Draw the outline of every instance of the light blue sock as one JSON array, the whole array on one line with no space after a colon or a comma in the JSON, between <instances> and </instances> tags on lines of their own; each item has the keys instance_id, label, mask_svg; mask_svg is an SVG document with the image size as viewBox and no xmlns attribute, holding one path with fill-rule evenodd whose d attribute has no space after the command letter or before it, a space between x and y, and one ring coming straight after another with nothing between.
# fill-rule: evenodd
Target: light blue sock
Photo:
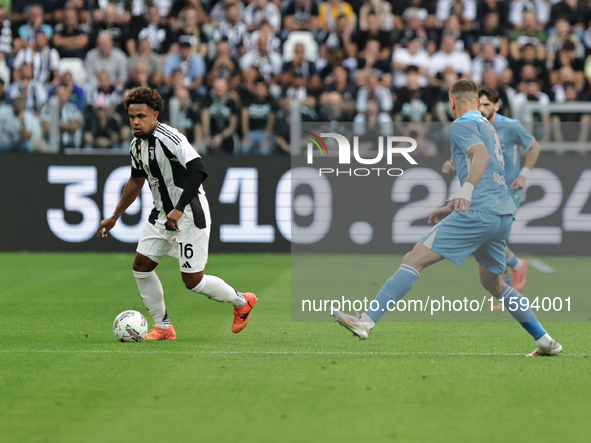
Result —
<instances>
[{"instance_id":1,"label":"light blue sock","mask_svg":"<svg viewBox=\"0 0 591 443\"><path fill-rule=\"evenodd\" d=\"M511 281L509 272L506 270L503 275L503 279L507 285L511 285Z\"/></svg>"},{"instance_id":2,"label":"light blue sock","mask_svg":"<svg viewBox=\"0 0 591 443\"><path fill-rule=\"evenodd\" d=\"M512 252L514 251L509 250L509 254L507 258L506 257L506 262L511 268L515 267L518 263L518 257Z\"/></svg>"},{"instance_id":3,"label":"light blue sock","mask_svg":"<svg viewBox=\"0 0 591 443\"><path fill-rule=\"evenodd\" d=\"M370 305L370 309L366 313L377 323L388 310L388 307L392 308L393 302L397 302L407 294L420 276L419 271L409 264L403 263L392 277L387 280L377 295L374 302ZM377 308L375 302L377 300Z\"/></svg>"},{"instance_id":4,"label":"light blue sock","mask_svg":"<svg viewBox=\"0 0 591 443\"><path fill-rule=\"evenodd\" d=\"M511 286L507 285L499 295L497 298L504 302L504 306L511 314L534 339L537 340L545 334L546 332L529 306L525 301L521 301L526 299ZM526 310L524 310L524 306L528 306Z\"/></svg>"}]
</instances>

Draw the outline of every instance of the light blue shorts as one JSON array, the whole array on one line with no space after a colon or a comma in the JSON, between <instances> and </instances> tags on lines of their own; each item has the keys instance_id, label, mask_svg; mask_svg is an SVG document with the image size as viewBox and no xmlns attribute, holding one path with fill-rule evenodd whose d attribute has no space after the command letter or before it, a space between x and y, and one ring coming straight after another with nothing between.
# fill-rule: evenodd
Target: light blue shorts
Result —
<instances>
[{"instance_id":1,"label":"light blue shorts","mask_svg":"<svg viewBox=\"0 0 591 443\"><path fill-rule=\"evenodd\" d=\"M511 197L514 202L516 209L518 209L520 205L524 198L524 189L517 190L517 191L509 189L509 193Z\"/></svg>"},{"instance_id":2,"label":"light blue shorts","mask_svg":"<svg viewBox=\"0 0 591 443\"><path fill-rule=\"evenodd\" d=\"M421 240L424 245L446 259L459 266L473 253L478 263L493 273L499 275L505 271L506 263L505 252L506 240L511 229L513 219L513 215L496 215L484 212L470 210L468 214L461 214L455 211L432 228Z\"/></svg>"}]
</instances>

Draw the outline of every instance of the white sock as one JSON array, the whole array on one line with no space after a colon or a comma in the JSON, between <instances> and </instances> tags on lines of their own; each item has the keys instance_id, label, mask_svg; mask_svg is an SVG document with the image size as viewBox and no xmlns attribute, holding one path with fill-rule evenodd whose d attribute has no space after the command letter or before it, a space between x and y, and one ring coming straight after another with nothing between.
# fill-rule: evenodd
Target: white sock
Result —
<instances>
[{"instance_id":1,"label":"white sock","mask_svg":"<svg viewBox=\"0 0 591 443\"><path fill-rule=\"evenodd\" d=\"M362 313L360 318L360 322L368 329L371 330L375 325L376 324L374 320L366 313Z\"/></svg>"},{"instance_id":2,"label":"white sock","mask_svg":"<svg viewBox=\"0 0 591 443\"><path fill-rule=\"evenodd\" d=\"M513 270L519 270L523 265L523 260L519 258L517 258L517 263L513 268Z\"/></svg>"},{"instance_id":3,"label":"white sock","mask_svg":"<svg viewBox=\"0 0 591 443\"><path fill-rule=\"evenodd\" d=\"M551 336L547 333L543 335L543 336L536 340L536 344L540 347L543 348L547 348L551 346L552 340Z\"/></svg>"},{"instance_id":4,"label":"white sock","mask_svg":"<svg viewBox=\"0 0 591 443\"><path fill-rule=\"evenodd\" d=\"M243 307L246 303L243 294L238 292L235 290L221 279L215 276L208 275L204 275L200 283L194 288L190 290L193 292L205 295L209 298L216 301L229 303L236 307Z\"/></svg>"},{"instance_id":5,"label":"white sock","mask_svg":"<svg viewBox=\"0 0 591 443\"><path fill-rule=\"evenodd\" d=\"M154 319L156 327L167 329L170 325L166 312L165 304L163 298L163 289L160 280L154 271L148 272L143 272L133 271L138 287L141 296L144 303L150 314Z\"/></svg>"}]
</instances>

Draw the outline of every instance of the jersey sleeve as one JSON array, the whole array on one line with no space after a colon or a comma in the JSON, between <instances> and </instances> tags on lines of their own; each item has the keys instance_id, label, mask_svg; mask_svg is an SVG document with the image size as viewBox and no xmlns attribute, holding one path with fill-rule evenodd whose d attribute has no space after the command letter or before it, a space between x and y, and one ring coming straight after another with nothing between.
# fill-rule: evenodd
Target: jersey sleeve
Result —
<instances>
[{"instance_id":1,"label":"jersey sleeve","mask_svg":"<svg viewBox=\"0 0 591 443\"><path fill-rule=\"evenodd\" d=\"M147 173L144 170L142 166L138 161L133 152L134 146L136 139L133 139L130 145L131 168L132 168L131 172L131 176L134 178L138 178L147 177Z\"/></svg>"},{"instance_id":2,"label":"jersey sleeve","mask_svg":"<svg viewBox=\"0 0 591 443\"><path fill-rule=\"evenodd\" d=\"M529 149L535 139L533 135L529 132L526 129L521 122L516 124L515 131L516 136L519 143L524 149Z\"/></svg>"},{"instance_id":3,"label":"jersey sleeve","mask_svg":"<svg viewBox=\"0 0 591 443\"><path fill-rule=\"evenodd\" d=\"M170 132L170 135L159 138L164 148L168 151L167 156L170 155L178 160L179 163L186 169L187 163L196 158L200 158L200 156L188 141L184 135L175 130L174 132ZM166 131L170 131L172 130L167 128Z\"/></svg>"},{"instance_id":4,"label":"jersey sleeve","mask_svg":"<svg viewBox=\"0 0 591 443\"><path fill-rule=\"evenodd\" d=\"M467 154L467 151L473 146L479 144L484 144L484 142L479 135L477 129L478 122L458 121L452 123L450 130L450 137L453 143L454 143L460 148L463 153Z\"/></svg>"}]
</instances>

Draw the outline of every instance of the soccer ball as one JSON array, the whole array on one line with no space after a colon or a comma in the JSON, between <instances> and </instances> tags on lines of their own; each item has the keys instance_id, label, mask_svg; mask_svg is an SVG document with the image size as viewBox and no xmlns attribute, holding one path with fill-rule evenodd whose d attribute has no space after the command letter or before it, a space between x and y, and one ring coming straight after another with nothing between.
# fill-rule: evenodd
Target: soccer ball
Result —
<instances>
[{"instance_id":1,"label":"soccer ball","mask_svg":"<svg viewBox=\"0 0 591 443\"><path fill-rule=\"evenodd\" d=\"M118 341L125 342L138 342L143 340L146 336L148 332L148 324L146 319L140 312L132 310L128 310L119 314L114 321L113 328L114 333Z\"/></svg>"}]
</instances>

